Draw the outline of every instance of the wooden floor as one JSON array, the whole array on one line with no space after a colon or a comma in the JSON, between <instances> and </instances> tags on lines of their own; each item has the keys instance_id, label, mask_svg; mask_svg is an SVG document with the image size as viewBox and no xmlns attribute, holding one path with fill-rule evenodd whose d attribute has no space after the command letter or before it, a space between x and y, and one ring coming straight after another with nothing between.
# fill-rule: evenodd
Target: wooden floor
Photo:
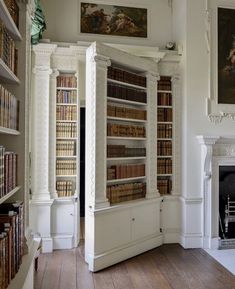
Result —
<instances>
[{"instance_id":1,"label":"wooden floor","mask_svg":"<svg viewBox=\"0 0 235 289\"><path fill-rule=\"evenodd\" d=\"M40 255L39 260L39 266L38 270L35 274L35 289L235 289L235 277L210 256L203 249L191 249L185 250L179 245L165 245L106 269L96 273L89 272L87 265L84 261L83 254L84 247L82 244L79 248L71 250L66 250L54 251L53 253Z\"/></svg>"}]
</instances>

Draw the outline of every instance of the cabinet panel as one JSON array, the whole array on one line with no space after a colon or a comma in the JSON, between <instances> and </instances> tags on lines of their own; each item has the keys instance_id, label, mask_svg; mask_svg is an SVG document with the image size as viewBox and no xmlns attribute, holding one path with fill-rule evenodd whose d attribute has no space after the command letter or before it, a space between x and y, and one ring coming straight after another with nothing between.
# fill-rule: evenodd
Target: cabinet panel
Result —
<instances>
[{"instance_id":1,"label":"cabinet panel","mask_svg":"<svg viewBox=\"0 0 235 289\"><path fill-rule=\"evenodd\" d=\"M52 234L74 234L74 215L75 211L74 204L54 204L52 207Z\"/></svg>"},{"instance_id":2,"label":"cabinet panel","mask_svg":"<svg viewBox=\"0 0 235 289\"><path fill-rule=\"evenodd\" d=\"M131 234L130 221L131 217L130 214L130 210L121 210L121 211L109 213L101 214L97 215L95 222L95 233L96 239L95 246L96 246L95 250L97 254L104 252L123 245L131 241Z\"/></svg>"},{"instance_id":3,"label":"cabinet panel","mask_svg":"<svg viewBox=\"0 0 235 289\"><path fill-rule=\"evenodd\" d=\"M131 212L131 223L132 237L132 241L140 239L153 234L160 232L160 210L159 203L155 203L153 204L149 204L144 206L133 208Z\"/></svg>"}]
</instances>

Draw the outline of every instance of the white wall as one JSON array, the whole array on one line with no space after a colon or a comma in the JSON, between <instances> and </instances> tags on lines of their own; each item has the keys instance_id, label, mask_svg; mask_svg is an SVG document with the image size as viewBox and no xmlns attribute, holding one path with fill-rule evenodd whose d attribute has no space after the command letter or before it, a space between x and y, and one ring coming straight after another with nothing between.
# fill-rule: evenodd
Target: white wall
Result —
<instances>
[{"instance_id":1,"label":"white wall","mask_svg":"<svg viewBox=\"0 0 235 289\"><path fill-rule=\"evenodd\" d=\"M226 119L217 125L209 121L206 106L206 101L210 94L210 78L209 74L210 56L208 52L205 38L206 28L205 14L206 4L206 0L175 0L173 10L174 38L177 43L183 44L183 53L181 65L182 70L182 88L183 108L182 125L183 131L182 166L182 194L186 200L183 206L183 235L187 236L182 243L186 247L194 246L195 247L203 245L200 237L203 233L202 216L202 203L199 199L203 197L201 189L200 177L200 147L196 137L198 135L234 135L234 129L235 125L234 121ZM216 27L215 15L218 3L225 5L228 3L231 7L231 1L214 0L209 2L212 18L212 39L215 39ZM212 61L215 62L216 58L216 52L215 41L211 47ZM191 238L189 243L187 237ZM235 109L230 106L230 109Z\"/></svg>"},{"instance_id":2,"label":"white wall","mask_svg":"<svg viewBox=\"0 0 235 289\"><path fill-rule=\"evenodd\" d=\"M63 0L41 0L42 5L46 19L47 25L47 30L43 33L43 38L51 39L51 41L73 42L82 41L93 41L98 40L102 42L120 43L124 44L143 45L165 47L165 43L172 40L172 10L168 3L168 0L147 0L143 1L139 0L118 1L118 3L113 0L94 1L93 2L107 4L113 4L134 7L140 7L147 8L148 10L149 29L148 38L123 37L113 36L107 36L84 34L79 33L79 14L80 0L71 0L67 1ZM86 1L91 3L92 1Z\"/></svg>"},{"instance_id":3,"label":"white wall","mask_svg":"<svg viewBox=\"0 0 235 289\"><path fill-rule=\"evenodd\" d=\"M200 147L196 138L197 135L234 135L235 122L228 119L223 120L220 124L214 124L209 121L206 109L206 101L210 94L209 90L210 80L209 74L210 56L208 52L205 38L206 26L205 18L206 0L173 0L173 18L171 7L168 5L169 1L165 0L146 0L143 5L141 0L131 0L118 3L124 5L147 6L149 10L150 27L148 40L142 39L110 36L106 37L97 35L93 36L79 33L79 0L70 0L68 6L68 1L60 0L41 0L47 20L48 29L43 36L54 41L72 42L81 41L90 41L99 40L105 42L155 46L164 47L167 41L174 40L183 47L182 61L180 65L182 82L182 163L182 194L187 201L183 205L183 234L188 237L197 236L198 241L192 241L193 246L201 246L200 237L203 233L202 220L202 203L200 199L202 196L200 180ZM212 13L212 39L215 39L216 25L215 19L217 4L235 6L234 0L212 0L208 2ZM215 41L211 49L213 62L215 59ZM114 4L115 2L103 0L102 3L109 3ZM190 246L190 242L184 241L185 246ZM195 216L186 215L193 211Z\"/></svg>"}]
</instances>

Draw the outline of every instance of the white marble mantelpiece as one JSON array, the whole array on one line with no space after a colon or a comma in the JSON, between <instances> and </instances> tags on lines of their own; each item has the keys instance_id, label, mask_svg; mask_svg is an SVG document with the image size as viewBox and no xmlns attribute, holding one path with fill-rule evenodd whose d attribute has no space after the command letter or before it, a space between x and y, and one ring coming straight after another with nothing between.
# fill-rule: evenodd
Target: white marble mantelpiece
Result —
<instances>
[{"instance_id":1,"label":"white marble mantelpiece","mask_svg":"<svg viewBox=\"0 0 235 289\"><path fill-rule=\"evenodd\" d=\"M201 194L203 197L203 248L218 248L219 232L219 167L228 165L229 166L235 165L235 136L205 136L199 135L197 138L201 147Z\"/></svg>"}]
</instances>

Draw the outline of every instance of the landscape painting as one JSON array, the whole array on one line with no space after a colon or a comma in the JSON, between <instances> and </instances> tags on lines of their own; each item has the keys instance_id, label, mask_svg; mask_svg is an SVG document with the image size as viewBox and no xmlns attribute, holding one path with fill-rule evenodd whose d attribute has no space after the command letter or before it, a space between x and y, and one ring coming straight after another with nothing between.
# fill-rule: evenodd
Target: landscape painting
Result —
<instances>
[{"instance_id":1,"label":"landscape painting","mask_svg":"<svg viewBox=\"0 0 235 289\"><path fill-rule=\"evenodd\" d=\"M143 8L137 8L121 6L101 4L90 3L86 3L82 2L80 7L81 11L80 18L80 29L81 33L87 33L109 35L123 36L136 37L142 37L147 38L147 9Z\"/></svg>"},{"instance_id":2,"label":"landscape painting","mask_svg":"<svg viewBox=\"0 0 235 289\"><path fill-rule=\"evenodd\" d=\"M235 10L226 8L218 8L218 103L225 104L235 104Z\"/></svg>"}]
</instances>

